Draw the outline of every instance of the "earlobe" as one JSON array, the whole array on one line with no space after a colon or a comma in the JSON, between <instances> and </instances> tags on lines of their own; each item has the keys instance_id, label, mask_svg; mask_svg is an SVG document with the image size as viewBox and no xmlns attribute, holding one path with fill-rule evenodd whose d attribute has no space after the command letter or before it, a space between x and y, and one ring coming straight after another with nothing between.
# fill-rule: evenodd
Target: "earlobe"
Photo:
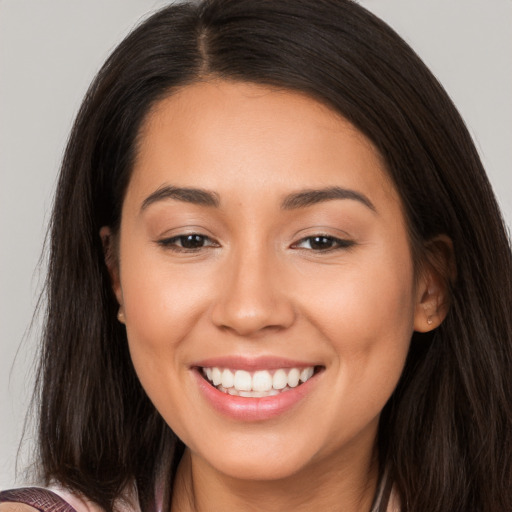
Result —
<instances>
[{"instance_id":1,"label":"earlobe","mask_svg":"<svg viewBox=\"0 0 512 512\"><path fill-rule=\"evenodd\" d=\"M125 324L125 320L124 309L122 305L120 305L117 315L117 318L120 323Z\"/></svg>"},{"instance_id":2,"label":"earlobe","mask_svg":"<svg viewBox=\"0 0 512 512\"><path fill-rule=\"evenodd\" d=\"M424 289L416 305L414 324L414 330L418 332L428 332L438 327L444 320L448 312L449 307L446 298L446 293L437 285L430 282Z\"/></svg>"},{"instance_id":3,"label":"earlobe","mask_svg":"<svg viewBox=\"0 0 512 512\"><path fill-rule=\"evenodd\" d=\"M448 313L450 305L450 288L456 277L456 270L453 244L450 238L444 235L440 235L426 243L424 261L417 287L417 298L414 322L414 330L418 332L428 332L438 327L444 320Z\"/></svg>"},{"instance_id":4,"label":"earlobe","mask_svg":"<svg viewBox=\"0 0 512 512\"><path fill-rule=\"evenodd\" d=\"M104 255L104 260L110 276L111 284L114 293L120 306L120 313L123 307L122 294L119 272L119 262L114 240L114 236L110 227L104 225L100 230L100 236L102 243Z\"/></svg>"}]
</instances>

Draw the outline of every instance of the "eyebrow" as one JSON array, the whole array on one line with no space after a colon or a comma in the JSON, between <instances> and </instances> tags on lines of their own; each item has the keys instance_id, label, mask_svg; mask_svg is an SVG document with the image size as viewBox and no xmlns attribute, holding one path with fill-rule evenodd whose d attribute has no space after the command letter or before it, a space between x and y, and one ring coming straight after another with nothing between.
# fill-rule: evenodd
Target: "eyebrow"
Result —
<instances>
[{"instance_id":1,"label":"eyebrow","mask_svg":"<svg viewBox=\"0 0 512 512\"><path fill-rule=\"evenodd\" d=\"M357 200L374 212L377 211L372 202L362 193L349 189L334 186L320 189L309 189L303 190L287 195L281 203L281 209L286 210L291 210L304 208L327 201L339 199ZM144 200L141 207L141 212L154 203L162 200L171 199L202 206L217 208L220 206L220 199L217 193L203 189L187 187L179 187L167 185L159 188Z\"/></svg>"},{"instance_id":2,"label":"eyebrow","mask_svg":"<svg viewBox=\"0 0 512 512\"><path fill-rule=\"evenodd\" d=\"M335 186L318 189L310 189L297 192L286 196L282 203L281 208L285 210L290 210L308 207L323 202L338 199L344 199L355 200L361 203L376 213L377 211L375 207L368 197L361 193L353 190Z\"/></svg>"},{"instance_id":3,"label":"eyebrow","mask_svg":"<svg viewBox=\"0 0 512 512\"><path fill-rule=\"evenodd\" d=\"M156 202L168 199L172 199L202 206L213 207L219 207L220 201L218 194L203 189L184 187L177 187L168 185L159 188L144 200L141 207L141 212L152 204Z\"/></svg>"}]
</instances>

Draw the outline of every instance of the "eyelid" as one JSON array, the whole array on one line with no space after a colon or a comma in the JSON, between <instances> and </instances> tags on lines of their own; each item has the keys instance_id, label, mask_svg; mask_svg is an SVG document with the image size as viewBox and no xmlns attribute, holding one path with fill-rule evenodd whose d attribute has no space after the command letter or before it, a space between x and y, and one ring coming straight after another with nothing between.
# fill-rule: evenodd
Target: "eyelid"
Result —
<instances>
[{"instance_id":1,"label":"eyelid","mask_svg":"<svg viewBox=\"0 0 512 512\"><path fill-rule=\"evenodd\" d=\"M168 229L156 231L153 237L154 242L158 243L162 241L167 241L181 237L196 235L215 241L215 237L210 230L199 224L187 223L180 224Z\"/></svg>"}]
</instances>

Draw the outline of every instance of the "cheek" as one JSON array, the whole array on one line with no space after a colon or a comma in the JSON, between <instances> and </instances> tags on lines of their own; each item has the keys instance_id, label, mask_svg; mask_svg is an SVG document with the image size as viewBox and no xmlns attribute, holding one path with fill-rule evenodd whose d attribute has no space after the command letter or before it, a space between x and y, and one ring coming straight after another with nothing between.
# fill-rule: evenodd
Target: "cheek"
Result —
<instances>
[{"instance_id":1,"label":"cheek","mask_svg":"<svg viewBox=\"0 0 512 512\"><path fill-rule=\"evenodd\" d=\"M323 335L333 352L331 389L333 390L332 415L331 423L334 427L331 433L333 446L346 441L347 437L361 430L362 425L376 425L377 419L393 392L401 375L409 349L413 328L414 306L411 267L396 266L395 270L384 273L379 268L366 265L363 278L360 273L349 274L326 294L324 286L322 293L324 300L316 300L315 315ZM315 300L312 292L311 303Z\"/></svg>"},{"instance_id":2,"label":"cheek","mask_svg":"<svg viewBox=\"0 0 512 512\"><path fill-rule=\"evenodd\" d=\"M412 264L408 258L391 255L387 256L379 254L366 258L357 259L341 267L334 267L321 277L310 279L300 294L308 298L307 303L314 312L310 313L311 318L316 318L317 325L325 331L329 339L345 338L340 340L341 346L357 350L373 344L384 336L399 339L406 333L412 334L415 307L414 300L414 285Z\"/></svg>"},{"instance_id":3,"label":"cheek","mask_svg":"<svg viewBox=\"0 0 512 512\"><path fill-rule=\"evenodd\" d=\"M121 266L121 276L122 291L125 313L132 326L141 328L145 331L150 329L167 330L169 322L174 328L168 332L178 334L181 329L185 327L188 318L193 318L195 313L203 299L207 288L204 269L199 266L181 265L171 264L165 254L152 247L143 247L139 250L126 250ZM128 239L125 245L129 245Z\"/></svg>"},{"instance_id":4,"label":"cheek","mask_svg":"<svg viewBox=\"0 0 512 512\"><path fill-rule=\"evenodd\" d=\"M367 404L369 415L379 412L393 391L403 370L413 332L415 303L413 266L406 250L393 252L378 251L368 258L363 257L355 263L348 264L342 268L333 268L331 276L309 282L302 294L308 297L307 309L309 317L323 334L323 338L333 352L333 366L337 369L335 385L346 391L343 396L352 401L355 408L360 410L362 403Z\"/></svg>"},{"instance_id":5,"label":"cheek","mask_svg":"<svg viewBox=\"0 0 512 512\"><path fill-rule=\"evenodd\" d=\"M177 434L185 440L188 429L187 417L194 417L194 404L183 395L182 384L189 378L188 369L183 363L187 353L187 336L200 321L209 292L204 283L209 281L200 273L194 277L186 270L177 271L168 264L157 261L151 255L140 253L135 255L133 250L123 261L121 276L126 323L127 336L131 359L140 382L151 401Z\"/></svg>"},{"instance_id":6,"label":"cheek","mask_svg":"<svg viewBox=\"0 0 512 512\"><path fill-rule=\"evenodd\" d=\"M182 341L198 322L209 294L208 285L209 281L201 270L196 268L193 276L184 264L182 269L173 268L160 254L155 257L155 249L151 251L125 251L126 257L122 260L121 275L123 306L125 311L127 335L132 359L138 374L145 388L147 379L157 382L164 374L167 380L175 373L168 370L180 370L178 363L183 345Z\"/></svg>"}]
</instances>

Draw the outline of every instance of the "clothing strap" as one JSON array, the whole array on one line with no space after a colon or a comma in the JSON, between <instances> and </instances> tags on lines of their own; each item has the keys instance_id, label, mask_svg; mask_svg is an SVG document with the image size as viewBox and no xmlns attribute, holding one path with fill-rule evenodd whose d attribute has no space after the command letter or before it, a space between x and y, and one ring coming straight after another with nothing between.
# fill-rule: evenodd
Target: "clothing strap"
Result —
<instances>
[{"instance_id":1,"label":"clothing strap","mask_svg":"<svg viewBox=\"0 0 512 512\"><path fill-rule=\"evenodd\" d=\"M74 508L62 498L50 490L36 487L26 487L28 488L13 489L0 492L0 503L5 502L23 503L32 507L42 512L77 512Z\"/></svg>"}]
</instances>

